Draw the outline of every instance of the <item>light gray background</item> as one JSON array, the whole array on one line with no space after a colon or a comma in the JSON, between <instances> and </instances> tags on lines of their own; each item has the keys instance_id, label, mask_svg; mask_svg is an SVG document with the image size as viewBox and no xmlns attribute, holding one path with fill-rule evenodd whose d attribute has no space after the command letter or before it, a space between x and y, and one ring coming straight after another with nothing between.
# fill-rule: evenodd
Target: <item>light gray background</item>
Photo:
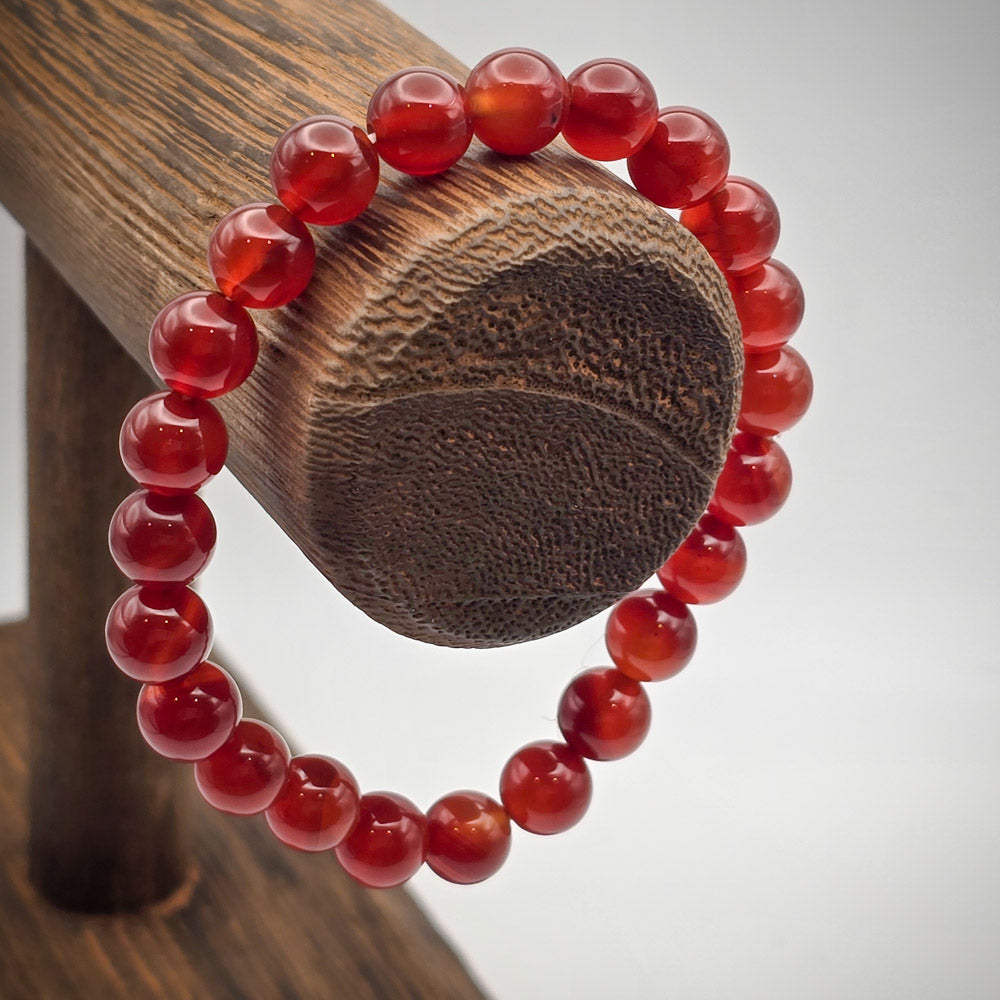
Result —
<instances>
[{"instance_id":1,"label":"light gray background","mask_svg":"<svg viewBox=\"0 0 1000 1000\"><path fill-rule=\"evenodd\" d=\"M497 47L521 43L547 52L566 70L601 54L630 59L648 72L663 103L695 104L716 117L731 137L734 169L769 188L784 214L779 256L799 273L807 290L807 320L794 342L813 366L818 390L811 414L784 438L797 475L792 498L776 520L747 532L751 565L742 589L728 603L696 612L702 635L696 661L676 680L651 688L655 728L640 752L620 763L595 766L595 801L581 826L555 839L518 834L503 875L477 888L452 887L424 871L412 887L500 1000L631 998L793 1000L995 999L1000 993L1000 829L997 624L997 221L997 13L993 3L704 3L394 0L395 9L470 64ZM561 687L582 662L600 662L601 619L519 648L482 652L440 650L398 637L371 622L331 590L227 477L208 490L221 526L219 553L204 585L224 644L299 744L346 760L367 788L399 789L425 807L446 790L467 786L493 791L502 761L522 742L555 734L552 718ZM18 233L5 225L0 349L0 615L25 607Z\"/></svg>"}]
</instances>

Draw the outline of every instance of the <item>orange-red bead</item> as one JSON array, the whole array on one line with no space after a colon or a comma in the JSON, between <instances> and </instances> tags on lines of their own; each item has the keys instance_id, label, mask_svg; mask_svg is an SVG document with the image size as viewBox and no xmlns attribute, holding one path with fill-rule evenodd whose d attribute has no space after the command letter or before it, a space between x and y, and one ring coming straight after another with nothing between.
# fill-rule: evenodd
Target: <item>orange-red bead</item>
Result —
<instances>
[{"instance_id":1,"label":"orange-red bead","mask_svg":"<svg viewBox=\"0 0 1000 1000\"><path fill-rule=\"evenodd\" d=\"M650 727L651 713L649 698L641 684L613 667L591 669L575 677L563 693L558 710L558 724L568 746L582 756L594 760L616 760L631 754L644 740Z\"/></svg>"},{"instance_id":2,"label":"orange-red bead","mask_svg":"<svg viewBox=\"0 0 1000 1000\"><path fill-rule=\"evenodd\" d=\"M735 435L709 505L709 511L730 525L739 526L761 523L775 514L784 503L790 492L792 475L789 460L780 445L772 439L740 431Z\"/></svg>"},{"instance_id":3,"label":"orange-red bead","mask_svg":"<svg viewBox=\"0 0 1000 1000\"><path fill-rule=\"evenodd\" d=\"M730 595L742 580L746 566L746 549L744 541L735 528L707 512L674 553L656 573L665 590L687 604L707 604L719 601Z\"/></svg>"},{"instance_id":4,"label":"orange-red bead","mask_svg":"<svg viewBox=\"0 0 1000 1000\"><path fill-rule=\"evenodd\" d=\"M427 865L439 876L454 883L471 884L481 882L499 870L509 854L511 839L510 819L500 803L485 795L474 791L458 791L442 797L429 808L427 815L428 837Z\"/></svg>"},{"instance_id":5,"label":"orange-red bead","mask_svg":"<svg viewBox=\"0 0 1000 1000\"><path fill-rule=\"evenodd\" d=\"M335 850L336 856L345 870L358 882L372 888L388 888L401 885L416 873L426 856L427 844L427 822L424 816L410 800L399 794L387 792L375 792L361 796L358 822L353 831Z\"/></svg>"},{"instance_id":6,"label":"orange-red bead","mask_svg":"<svg viewBox=\"0 0 1000 1000\"><path fill-rule=\"evenodd\" d=\"M746 357L738 428L742 430L765 436L775 435L794 426L806 412L812 399L813 387L812 375L805 361L797 351L787 345L772 352L752 354Z\"/></svg>"},{"instance_id":7,"label":"orange-red bead","mask_svg":"<svg viewBox=\"0 0 1000 1000\"><path fill-rule=\"evenodd\" d=\"M772 351L786 343L798 329L804 315L804 292L796 276L786 265L772 258L760 266L741 276L727 276L736 312L741 324L744 348L747 353Z\"/></svg>"},{"instance_id":8,"label":"orange-red bead","mask_svg":"<svg viewBox=\"0 0 1000 1000\"><path fill-rule=\"evenodd\" d=\"M619 601L610 612L606 628L606 646L611 659L622 673L638 681L657 681L673 677L690 661L696 644L697 632L694 619L686 605L677 598L661 590L638 590Z\"/></svg>"},{"instance_id":9,"label":"orange-red bead","mask_svg":"<svg viewBox=\"0 0 1000 1000\"><path fill-rule=\"evenodd\" d=\"M503 769L500 785L501 800L510 818L528 832L544 835L560 833L574 826L584 815L592 797L592 781L583 757L562 742L545 740L529 744L514 753Z\"/></svg>"}]
</instances>

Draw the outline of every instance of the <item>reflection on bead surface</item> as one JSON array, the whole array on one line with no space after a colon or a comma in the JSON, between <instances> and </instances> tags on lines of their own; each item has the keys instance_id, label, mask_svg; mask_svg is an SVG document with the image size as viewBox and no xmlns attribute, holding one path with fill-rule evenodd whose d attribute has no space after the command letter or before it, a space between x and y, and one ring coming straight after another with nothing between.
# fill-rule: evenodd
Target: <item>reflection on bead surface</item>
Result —
<instances>
[{"instance_id":1,"label":"reflection on bead surface","mask_svg":"<svg viewBox=\"0 0 1000 1000\"><path fill-rule=\"evenodd\" d=\"M792 475L789 461L783 449L772 439L739 431L734 437L708 509L722 520L734 526L751 525L767 520L779 510L789 495Z\"/></svg>"},{"instance_id":2,"label":"reflection on bead surface","mask_svg":"<svg viewBox=\"0 0 1000 1000\"><path fill-rule=\"evenodd\" d=\"M529 832L545 835L560 833L572 827L582 818L591 800L592 784L588 768L582 757L563 742L539 741L524 746L513 755L503 769L500 785L501 799L510 819Z\"/></svg>"},{"instance_id":3,"label":"reflection on bead surface","mask_svg":"<svg viewBox=\"0 0 1000 1000\"><path fill-rule=\"evenodd\" d=\"M582 756L594 760L616 760L631 754L644 740L650 727L651 713L649 698L642 686L613 667L588 670L574 678L562 695L558 711L558 724L568 746Z\"/></svg>"},{"instance_id":4,"label":"reflection on bead surface","mask_svg":"<svg viewBox=\"0 0 1000 1000\"><path fill-rule=\"evenodd\" d=\"M707 604L719 601L730 595L742 580L746 565L746 549L744 541L736 529L707 512L674 553L657 572L659 580L668 592L687 604Z\"/></svg>"},{"instance_id":5,"label":"reflection on bead surface","mask_svg":"<svg viewBox=\"0 0 1000 1000\"><path fill-rule=\"evenodd\" d=\"M148 744L161 755L170 759L191 762L206 758L220 748L230 737L242 714L242 698L233 678L221 668L209 662L204 662L184 676L162 684L147 684L141 689L137 704L137 715L140 731Z\"/></svg>"},{"instance_id":6,"label":"reflection on bead surface","mask_svg":"<svg viewBox=\"0 0 1000 1000\"><path fill-rule=\"evenodd\" d=\"M502 866L510 851L511 833L509 817L501 805L490 797L476 791L458 791L442 797L430 807L427 814L428 834L427 865L441 877L457 884L471 884L480 882L494 874Z\"/></svg>"},{"instance_id":7,"label":"reflection on bead surface","mask_svg":"<svg viewBox=\"0 0 1000 1000\"><path fill-rule=\"evenodd\" d=\"M738 427L742 430L765 436L775 435L794 426L806 412L812 399L813 387L812 375L805 361L797 351L787 345L776 351L749 355L746 362Z\"/></svg>"},{"instance_id":8,"label":"reflection on bead surface","mask_svg":"<svg viewBox=\"0 0 1000 1000\"><path fill-rule=\"evenodd\" d=\"M796 276L786 265L772 258L759 267L741 276L727 276L736 311L741 324L744 348L747 353L774 350L786 343L799 327L804 313L804 293Z\"/></svg>"},{"instance_id":9,"label":"reflection on bead surface","mask_svg":"<svg viewBox=\"0 0 1000 1000\"><path fill-rule=\"evenodd\" d=\"M686 605L663 590L638 590L615 604L609 616L606 628L606 645L613 662L624 674L638 681L664 680L676 675L690 660L694 651L697 635L695 622Z\"/></svg>"},{"instance_id":10,"label":"reflection on bead surface","mask_svg":"<svg viewBox=\"0 0 1000 1000\"><path fill-rule=\"evenodd\" d=\"M346 871L361 884L374 888L387 888L397 886L408 880L420 867L426 855L427 829L425 817L409 799L395 793L376 792L362 795L358 822L353 832L335 850L336 856Z\"/></svg>"}]
</instances>

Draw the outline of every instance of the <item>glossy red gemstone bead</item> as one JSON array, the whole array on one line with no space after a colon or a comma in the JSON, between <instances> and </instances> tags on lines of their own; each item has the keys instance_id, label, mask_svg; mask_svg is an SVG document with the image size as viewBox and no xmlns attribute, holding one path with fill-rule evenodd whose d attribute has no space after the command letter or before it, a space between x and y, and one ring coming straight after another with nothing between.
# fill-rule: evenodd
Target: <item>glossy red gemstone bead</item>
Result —
<instances>
[{"instance_id":1,"label":"glossy red gemstone bead","mask_svg":"<svg viewBox=\"0 0 1000 1000\"><path fill-rule=\"evenodd\" d=\"M794 426L808 409L813 393L813 379L806 362L798 352L787 345L773 352L752 354L746 357L738 428L762 436L773 436Z\"/></svg>"},{"instance_id":2,"label":"glossy red gemstone bead","mask_svg":"<svg viewBox=\"0 0 1000 1000\"><path fill-rule=\"evenodd\" d=\"M374 92L368 108L367 127L376 137L377 152L385 162L405 173L420 176L432 175L445 171L457 162L468 149L473 133L465 89L450 74L428 67L414 67L389 76Z\"/></svg>"},{"instance_id":3,"label":"glossy red gemstone bead","mask_svg":"<svg viewBox=\"0 0 1000 1000\"><path fill-rule=\"evenodd\" d=\"M170 388L189 396L209 398L228 393L242 384L254 368L258 355L258 339L255 325L246 309L216 292L195 291L182 295L168 303L154 319L149 337L149 354L156 372Z\"/></svg>"},{"instance_id":4,"label":"glossy red gemstone bead","mask_svg":"<svg viewBox=\"0 0 1000 1000\"><path fill-rule=\"evenodd\" d=\"M741 324L744 348L747 353L775 350L787 342L798 329L804 314L804 293L796 275L785 265L773 258L742 276L727 276L736 311Z\"/></svg>"},{"instance_id":5,"label":"glossy red gemstone bead","mask_svg":"<svg viewBox=\"0 0 1000 1000\"><path fill-rule=\"evenodd\" d=\"M575 150L591 159L602 161L622 159L633 155L649 139L656 125L658 105L654 89L650 81L638 68L624 61L613 59L600 59L585 63L568 76L570 92L570 107L562 128L564 137Z\"/></svg>"},{"instance_id":6,"label":"glossy red gemstone bead","mask_svg":"<svg viewBox=\"0 0 1000 1000\"><path fill-rule=\"evenodd\" d=\"M285 783L277 798L265 814L268 825L277 838L287 845L302 851L317 852L334 848L349 835L358 821L360 794L355 777L345 765L327 756L303 755L292 758Z\"/></svg>"},{"instance_id":7,"label":"glossy red gemstone bead","mask_svg":"<svg viewBox=\"0 0 1000 1000\"><path fill-rule=\"evenodd\" d=\"M706 513L674 553L656 573L665 590L687 604L707 604L719 601L730 595L742 580L746 566L746 549L744 541L735 528L711 514Z\"/></svg>"},{"instance_id":8,"label":"glossy red gemstone bead","mask_svg":"<svg viewBox=\"0 0 1000 1000\"><path fill-rule=\"evenodd\" d=\"M582 756L594 760L616 760L631 754L644 740L650 728L651 710L648 696L641 684L613 667L591 669L574 678L563 693L558 710L558 724L568 746Z\"/></svg>"},{"instance_id":9,"label":"glossy red gemstone bead","mask_svg":"<svg viewBox=\"0 0 1000 1000\"><path fill-rule=\"evenodd\" d=\"M500 784L501 799L510 819L529 832L545 835L560 833L572 827L582 818L591 800L592 786L590 774L584 759L564 743L555 741L539 741L524 746L513 755L503 769Z\"/></svg>"},{"instance_id":10,"label":"glossy red gemstone bead","mask_svg":"<svg viewBox=\"0 0 1000 1000\"><path fill-rule=\"evenodd\" d=\"M134 582L153 585L165 583L190 583L207 565L213 553L216 540L216 525L209 508L196 494L165 496L141 490L130 495L120 504L112 518L109 530L109 549L118 568Z\"/></svg>"},{"instance_id":11,"label":"glossy red gemstone bead","mask_svg":"<svg viewBox=\"0 0 1000 1000\"><path fill-rule=\"evenodd\" d=\"M790 463L783 449L772 439L740 431L735 435L709 505L709 511L727 523L736 526L757 524L770 518L782 507L790 492L792 475Z\"/></svg>"},{"instance_id":12,"label":"glossy red gemstone bead","mask_svg":"<svg viewBox=\"0 0 1000 1000\"><path fill-rule=\"evenodd\" d=\"M633 592L617 603L610 613L606 628L606 645L613 662L625 675L639 681L665 680L675 675L690 661L694 651L697 635L695 621L687 606L675 597L663 591L650 589Z\"/></svg>"},{"instance_id":13,"label":"glossy red gemstone bead","mask_svg":"<svg viewBox=\"0 0 1000 1000\"><path fill-rule=\"evenodd\" d=\"M660 110L652 135L640 149L628 158L627 165L629 174L637 190L658 205L670 208L686 208L700 203L721 186L728 175L730 156L728 140L717 122L705 113L689 107L671 106Z\"/></svg>"},{"instance_id":14,"label":"glossy red gemstone bead","mask_svg":"<svg viewBox=\"0 0 1000 1000\"><path fill-rule=\"evenodd\" d=\"M335 850L336 856L345 870L358 882L372 888L387 888L397 886L408 880L420 867L426 855L427 843L427 825L425 817L409 799L395 793L375 792L361 796L358 822L353 831Z\"/></svg>"},{"instance_id":15,"label":"glossy red gemstone bead","mask_svg":"<svg viewBox=\"0 0 1000 1000\"><path fill-rule=\"evenodd\" d=\"M779 215L773 199L760 185L745 178L730 176L722 186L706 200L681 212L680 222L696 236L718 265L728 275L740 275L757 268L771 256L777 243L780 231Z\"/></svg>"},{"instance_id":16,"label":"glossy red gemstone bead","mask_svg":"<svg viewBox=\"0 0 1000 1000\"><path fill-rule=\"evenodd\" d=\"M220 748L230 737L242 714L242 699L234 680L225 670L209 662L203 662L182 677L160 684L145 684L141 690L137 702L137 717L140 731L147 744L164 757L175 760L192 762L206 758Z\"/></svg>"},{"instance_id":17,"label":"glossy red gemstone bead","mask_svg":"<svg viewBox=\"0 0 1000 1000\"><path fill-rule=\"evenodd\" d=\"M208 253L209 269L223 294L234 301L249 308L266 309L279 307L293 300L304 291L312 277L315 259L315 249L312 237L304 223L282 206L268 203L252 203L236 208L221 219L210 237Z\"/></svg>"},{"instance_id":18,"label":"glossy red gemstone bead","mask_svg":"<svg viewBox=\"0 0 1000 1000\"><path fill-rule=\"evenodd\" d=\"M213 640L213 626L208 610L196 592L181 584L153 587L132 587L120 596L110 610L106 625L106 637L109 654L114 662L126 675L143 682L162 683L184 675L205 660Z\"/></svg>"},{"instance_id":19,"label":"glossy red gemstone bead","mask_svg":"<svg viewBox=\"0 0 1000 1000\"><path fill-rule=\"evenodd\" d=\"M207 802L221 811L237 815L253 815L264 811L272 804L286 781L291 756L285 740L271 726L257 720L243 719L235 728L227 741L211 755L194 763L195 784Z\"/></svg>"},{"instance_id":20,"label":"glossy red gemstone bead","mask_svg":"<svg viewBox=\"0 0 1000 1000\"><path fill-rule=\"evenodd\" d=\"M547 57L533 50L512 48L494 53L481 60L471 72L466 85L468 105L475 134L483 143L498 152L510 155L527 155L544 147L558 135L569 108L569 87L558 67Z\"/></svg>"},{"instance_id":21,"label":"glossy red gemstone bead","mask_svg":"<svg viewBox=\"0 0 1000 1000\"><path fill-rule=\"evenodd\" d=\"M358 126L339 116L318 116L305 119L292 126L277 140L270 161L270 176L276 195L289 211L305 222L320 225L338 225L354 219L368 207L377 189L380 171L378 156L366 133Z\"/></svg>"},{"instance_id":22,"label":"glossy red gemstone bead","mask_svg":"<svg viewBox=\"0 0 1000 1000\"><path fill-rule=\"evenodd\" d=\"M473 791L457 791L443 797L430 807L427 814L428 836L427 864L439 876L453 883L470 884L481 882L498 871L509 854L511 841L510 820L502 805L484 794Z\"/></svg>"},{"instance_id":23,"label":"glossy red gemstone bead","mask_svg":"<svg viewBox=\"0 0 1000 1000\"><path fill-rule=\"evenodd\" d=\"M142 486L161 495L176 495L196 491L221 470L225 462L228 446L228 435L224 421L212 404L205 400L186 397L174 392L160 392L147 397L134 406L123 422L120 438L121 456L127 472Z\"/></svg>"}]
</instances>

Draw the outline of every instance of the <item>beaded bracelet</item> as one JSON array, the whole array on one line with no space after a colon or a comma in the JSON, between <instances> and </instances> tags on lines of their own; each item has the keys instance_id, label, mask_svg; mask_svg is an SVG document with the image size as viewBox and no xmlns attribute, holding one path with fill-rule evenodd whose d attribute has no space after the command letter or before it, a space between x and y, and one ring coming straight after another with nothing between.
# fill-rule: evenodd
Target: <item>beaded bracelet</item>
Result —
<instances>
[{"instance_id":1,"label":"beaded bracelet","mask_svg":"<svg viewBox=\"0 0 1000 1000\"><path fill-rule=\"evenodd\" d=\"M205 799L220 810L241 815L263 813L274 835L294 849L333 852L348 873L367 887L391 887L407 881L425 861L439 876L457 883L479 882L499 870L510 849L511 821L533 834L555 834L579 821L591 800L590 761L619 759L634 751L648 732L651 710L643 683L672 677L686 665L694 650L697 627L687 605L716 602L732 592L743 576L747 552L737 528L766 520L783 505L792 483L789 461L774 437L801 418L811 399L812 377L802 357L786 344L802 320L803 290L789 268L771 258L780 231L776 206L759 184L729 175L729 143L712 117L688 107L660 108L646 75L622 60L592 60L565 78L547 57L528 49L507 49L488 56L474 68L465 87L438 69L419 67L398 72L378 86L369 105L366 131L338 116L313 117L295 124L277 140L269 169L279 202L241 205L221 220L210 238L208 260L219 291L191 291L166 304L153 321L149 350L154 368L169 388L141 400L125 417L120 441L123 464L142 488L124 500L112 518L108 539L115 563L134 584L112 607L105 630L111 658L126 675L143 682L136 713L145 742L165 757L194 763L195 781ZM224 466L228 440L225 424L209 400L235 389L250 375L258 354L257 332L247 309L275 309L298 297L311 279L316 251L307 225L336 226L359 216L375 195L382 160L406 174L440 174L461 159L474 135L498 153L525 157L561 135L582 155L601 161L624 159L637 190L661 207L681 209L680 220L701 242L726 277L742 328L746 362L738 427L705 514L657 574L663 589L637 590L614 605L607 622L606 647L613 666L586 670L571 681L560 699L557 718L562 740L537 741L519 749L501 770L499 801L471 790L449 793L423 813L406 797L385 791L363 794L345 765L327 756L291 756L286 743L270 725L242 717L242 698L230 674L207 660L214 632L209 612L190 584L206 566L217 540L213 516L196 492Z\"/></svg>"}]
</instances>

